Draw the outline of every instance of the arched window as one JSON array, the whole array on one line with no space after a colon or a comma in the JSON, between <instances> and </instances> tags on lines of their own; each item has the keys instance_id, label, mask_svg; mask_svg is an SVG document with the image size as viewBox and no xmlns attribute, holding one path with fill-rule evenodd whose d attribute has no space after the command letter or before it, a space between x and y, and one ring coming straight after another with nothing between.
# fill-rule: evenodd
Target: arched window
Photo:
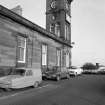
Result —
<instances>
[{"instance_id":1,"label":"arched window","mask_svg":"<svg viewBox=\"0 0 105 105\"><path fill-rule=\"evenodd\" d=\"M60 36L60 25L61 24L57 23L55 25L55 33L59 38Z\"/></svg>"},{"instance_id":2,"label":"arched window","mask_svg":"<svg viewBox=\"0 0 105 105\"><path fill-rule=\"evenodd\" d=\"M50 24L50 32L53 33L54 33L54 24Z\"/></svg>"},{"instance_id":3,"label":"arched window","mask_svg":"<svg viewBox=\"0 0 105 105\"><path fill-rule=\"evenodd\" d=\"M47 45L46 44L42 44L42 65L47 65Z\"/></svg>"}]
</instances>

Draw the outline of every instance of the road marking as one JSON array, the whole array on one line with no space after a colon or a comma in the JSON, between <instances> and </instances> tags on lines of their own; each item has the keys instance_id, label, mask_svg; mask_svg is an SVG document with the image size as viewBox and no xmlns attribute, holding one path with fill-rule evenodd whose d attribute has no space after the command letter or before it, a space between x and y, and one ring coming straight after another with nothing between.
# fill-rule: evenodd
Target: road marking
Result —
<instances>
[{"instance_id":1,"label":"road marking","mask_svg":"<svg viewBox=\"0 0 105 105\"><path fill-rule=\"evenodd\" d=\"M11 97L13 97L23 93L22 94L28 92L28 91L24 91L24 92L18 92L18 93L15 93L11 95L8 95L8 96L2 96L2 97L0 97L0 100L7 99ZM52 85L52 84L49 84L39 87L35 89L41 89L41 88L44 88ZM31 91L29 90L29 91Z\"/></svg>"}]
</instances>

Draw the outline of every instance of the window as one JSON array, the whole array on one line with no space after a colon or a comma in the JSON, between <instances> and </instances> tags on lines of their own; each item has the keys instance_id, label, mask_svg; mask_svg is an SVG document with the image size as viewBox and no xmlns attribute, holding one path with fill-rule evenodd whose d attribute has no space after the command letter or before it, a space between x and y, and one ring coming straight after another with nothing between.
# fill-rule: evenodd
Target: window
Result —
<instances>
[{"instance_id":1,"label":"window","mask_svg":"<svg viewBox=\"0 0 105 105\"><path fill-rule=\"evenodd\" d=\"M60 34L60 24L56 23L58 24L55 24L55 33L59 38Z\"/></svg>"},{"instance_id":2,"label":"window","mask_svg":"<svg viewBox=\"0 0 105 105\"><path fill-rule=\"evenodd\" d=\"M32 70L28 70L26 73L26 76L32 76L33 72L32 74Z\"/></svg>"},{"instance_id":3,"label":"window","mask_svg":"<svg viewBox=\"0 0 105 105\"><path fill-rule=\"evenodd\" d=\"M69 67L70 60L69 53L66 53L66 67Z\"/></svg>"},{"instance_id":4,"label":"window","mask_svg":"<svg viewBox=\"0 0 105 105\"><path fill-rule=\"evenodd\" d=\"M69 26L67 25L65 25L65 39L68 40L69 40Z\"/></svg>"},{"instance_id":5,"label":"window","mask_svg":"<svg viewBox=\"0 0 105 105\"><path fill-rule=\"evenodd\" d=\"M42 65L47 65L47 45L44 45L43 43L42 48Z\"/></svg>"},{"instance_id":6,"label":"window","mask_svg":"<svg viewBox=\"0 0 105 105\"><path fill-rule=\"evenodd\" d=\"M50 32L53 33L54 33L54 24L50 24Z\"/></svg>"},{"instance_id":7,"label":"window","mask_svg":"<svg viewBox=\"0 0 105 105\"><path fill-rule=\"evenodd\" d=\"M60 66L61 58L61 50L57 49L57 66Z\"/></svg>"},{"instance_id":8,"label":"window","mask_svg":"<svg viewBox=\"0 0 105 105\"><path fill-rule=\"evenodd\" d=\"M25 63L26 57L26 38L19 36L18 37L18 62L20 62Z\"/></svg>"}]
</instances>

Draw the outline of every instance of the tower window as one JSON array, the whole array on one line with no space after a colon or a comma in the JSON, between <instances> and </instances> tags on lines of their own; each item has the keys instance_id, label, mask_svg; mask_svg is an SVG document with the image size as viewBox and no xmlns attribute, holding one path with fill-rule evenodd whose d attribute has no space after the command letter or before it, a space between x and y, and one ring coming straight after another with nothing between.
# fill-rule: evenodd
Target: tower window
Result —
<instances>
[{"instance_id":1,"label":"tower window","mask_svg":"<svg viewBox=\"0 0 105 105\"><path fill-rule=\"evenodd\" d=\"M66 23L65 28L65 39L68 40L69 40L69 27Z\"/></svg>"},{"instance_id":2,"label":"tower window","mask_svg":"<svg viewBox=\"0 0 105 105\"><path fill-rule=\"evenodd\" d=\"M58 24L55 24L55 33L59 38L60 36L60 24L56 23Z\"/></svg>"},{"instance_id":3,"label":"tower window","mask_svg":"<svg viewBox=\"0 0 105 105\"><path fill-rule=\"evenodd\" d=\"M50 32L53 33L54 33L54 24L50 24Z\"/></svg>"}]
</instances>

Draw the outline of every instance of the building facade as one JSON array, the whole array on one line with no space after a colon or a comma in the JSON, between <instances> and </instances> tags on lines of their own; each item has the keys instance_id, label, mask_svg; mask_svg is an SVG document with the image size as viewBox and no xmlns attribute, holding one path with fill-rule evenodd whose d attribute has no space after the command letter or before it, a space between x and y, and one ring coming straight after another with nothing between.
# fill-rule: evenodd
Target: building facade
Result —
<instances>
[{"instance_id":1,"label":"building facade","mask_svg":"<svg viewBox=\"0 0 105 105\"><path fill-rule=\"evenodd\" d=\"M71 4L72 0L45 0L47 1L46 4L46 30L54 34L55 36L63 41L69 43L67 44L71 44ZM71 64L71 60L70 62L71 56L71 48L67 47L68 46L63 46L63 49L61 50L65 50L60 52L62 52L64 57L61 59L64 61L62 65L63 66L69 67Z\"/></svg>"},{"instance_id":2,"label":"building facade","mask_svg":"<svg viewBox=\"0 0 105 105\"><path fill-rule=\"evenodd\" d=\"M71 42L71 7L70 9L72 0L47 0L46 5L46 30L49 31L54 34L58 37L65 41L69 42L70 44Z\"/></svg>"},{"instance_id":3,"label":"building facade","mask_svg":"<svg viewBox=\"0 0 105 105\"><path fill-rule=\"evenodd\" d=\"M61 34L62 32L56 29L56 33L58 33L58 36L57 36L53 33L49 32L49 27L48 23L50 23L49 21L46 25L46 28L48 29L43 29L43 28L35 24L21 16L6 8L0 5L0 74L1 72L1 71L5 71L5 73L9 73L10 71L11 70L17 67L27 67L37 69L41 69L42 71L42 72L46 69L50 67L58 66L60 68L65 67L69 67L71 63L71 49L70 34L67 40L63 39L63 38L65 34ZM58 22L58 24L63 24L62 22ZM58 2L63 1L61 0L57 0ZM49 1L51 0L47 0L47 4ZM70 23L66 23L69 24L70 26ZM62 18L63 20L63 15ZM64 28L60 29L61 30Z\"/></svg>"}]
</instances>

